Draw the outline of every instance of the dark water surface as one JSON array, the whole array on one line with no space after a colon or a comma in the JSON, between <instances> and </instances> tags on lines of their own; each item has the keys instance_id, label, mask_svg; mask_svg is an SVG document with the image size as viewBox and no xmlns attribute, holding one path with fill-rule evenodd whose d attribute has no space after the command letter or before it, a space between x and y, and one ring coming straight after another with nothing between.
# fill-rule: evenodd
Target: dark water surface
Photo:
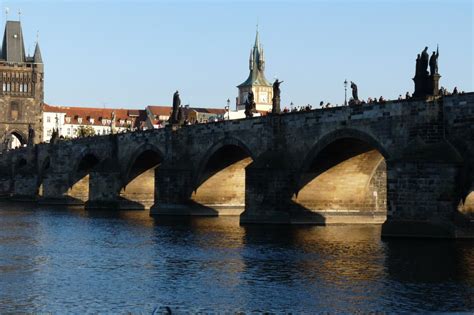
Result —
<instances>
[{"instance_id":1,"label":"dark water surface","mask_svg":"<svg viewBox=\"0 0 474 315\"><path fill-rule=\"evenodd\" d=\"M282 227L256 226L241 227L237 217L178 219L148 217L147 212L92 213L81 210L44 208L35 210L33 206L0 204L0 312L63 312L150 313L168 306L175 311L245 311L294 312L417 311L474 311L474 241L380 240L381 226Z\"/></svg>"}]
</instances>

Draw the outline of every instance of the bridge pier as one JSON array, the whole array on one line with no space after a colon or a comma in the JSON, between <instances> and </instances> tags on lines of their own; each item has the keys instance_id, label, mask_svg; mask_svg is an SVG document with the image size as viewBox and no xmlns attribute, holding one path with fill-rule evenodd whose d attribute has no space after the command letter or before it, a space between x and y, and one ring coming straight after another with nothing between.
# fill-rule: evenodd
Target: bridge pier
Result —
<instances>
[{"instance_id":1,"label":"bridge pier","mask_svg":"<svg viewBox=\"0 0 474 315\"><path fill-rule=\"evenodd\" d=\"M150 214L153 215L217 215L209 210L197 207L191 202L190 197L192 190L192 170L188 168L161 165L155 169L155 203L150 209Z\"/></svg>"},{"instance_id":2,"label":"bridge pier","mask_svg":"<svg viewBox=\"0 0 474 315\"><path fill-rule=\"evenodd\" d=\"M13 182L13 189L11 198L15 200L35 201L37 198L38 189L37 188L38 177L35 173L29 174L25 174L21 173L14 176Z\"/></svg>"},{"instance_id":3,"label":"bridge pier","mask_svg":"<svg viewBox=\"0 0 474 315\"><path fill-rule=\"evenodd\" d=\"M7 176L3 177L0 176L0 198L6 198L10 197L11 193L12 182L11 178Z\"/></svg>"},{"instance_id":4,"label":"bridge pier","mask_svg":"<svg viewBox=\"0 0 474 315\"><path fill-rule=\"evenodd\" d=\"M240 220L240 224L257 223L288 224L292 222L290 212L292 207L291 202L291 193L293 185L293 181L294 171L284 166L272 164L268 165L262 162L249 164L246 169L246 175L245 210L241 215ZM274 159L272 161L279 161Z\"/></svg>"},{"instance_id":5,"label":"bridge pier","mask_svg":"<svg viewBox=\"0 0 474 315\"><path fill-rule=\"evenodd\" d=\"M459 237L459 228L455 223L457 215L458 193L458 178L460 170L460 165L455 163L414 161L387 161L387 177L388 187L387 191L388 207L387 221L382 225L382 237L419 237L442 238L452 238Z\"/></svg>"},{"instance_id":6,"label":"bridge pier","mask_svg":"<svg viewBox=\"0 0 474 315\"><path fill-rule=\"evenodd\" d=\"M91 171L89 174L89 196L88 200L85 204L85 208L89 210L94 209L118 209L120 203L119 199L120 183L121 183L120 176L120 172L110 170L108 171Z\"/></svg>"},{"instance_id":7,"label":"bridge pier","mask_svg":"<svg viewBox=\"0 0 474 315\"><path fill-rule=\"evenodd\" d=\"M39 201L40 204L63 205L69 205L82 204L82 202L71 197L67 195L69 188L69 174L65 173L52 172L43 177L43 194Z\"/></svg>"}]
</instances>

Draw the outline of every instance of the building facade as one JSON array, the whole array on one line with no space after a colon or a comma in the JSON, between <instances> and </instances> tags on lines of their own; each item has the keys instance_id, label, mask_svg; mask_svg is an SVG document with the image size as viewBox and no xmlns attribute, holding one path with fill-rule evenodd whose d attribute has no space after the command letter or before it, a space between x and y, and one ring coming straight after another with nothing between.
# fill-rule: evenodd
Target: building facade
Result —
<instances>
[{"instance_id":1,"label":"building facade","mask_svg":"<svg viewBox=\"0 0 474 315\"><path fill-rule=\"evenodd\" d=\"M103 135L141 129L147 129L146 125L147 117L146 110L128 109L97 108L81 107L52 106L44 103L43 112L43 123L42 128L44 141L49 143L54 130L58 130L58 136L62 138L74 138L80 136L80 129L87 128L90 134L97 135Z\"/></svg>"},{"instance_id":2,"label":"building facade","mask_svg":"<svg viewBox=\"0 0 474 315\"><path fill-rule=\"evenodd\" d=\"M0 58L0 78L1 82L0 97L0 149L6 149L13 148L25 144L29 141L36 143L43 141L42 124L42 110L44 95L44 67L38 42L37 42L33 56L26 56L25 51L21 24L20 21L7 21L5 28L1 53Z\"/></svg>"}]
</instances>

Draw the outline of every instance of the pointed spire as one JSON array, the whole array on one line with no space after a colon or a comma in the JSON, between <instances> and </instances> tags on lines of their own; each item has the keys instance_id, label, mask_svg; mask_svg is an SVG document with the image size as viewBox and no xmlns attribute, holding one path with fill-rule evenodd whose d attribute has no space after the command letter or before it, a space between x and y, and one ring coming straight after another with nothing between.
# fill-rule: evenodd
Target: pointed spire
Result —
<instances>
[{"instance_id":1,"label":"pointed spire","mask_svg":"<svg viewBox=\"0 0 474 315\"><path fill-rule=\"evenodd\" d=\"M43 63L41 54L39 44L37 41L36 45L33 58L34 63Z\"/></svg>"},{"instance_id":2,"label":"pointed spire","mask_svg":"<svg viewBox=\"0 0 474 315\"><path fill-rule=\"evenodd\" d=\"M272 86L266 79L264 75L265 62L264 59L263 49L259 39L258 25L257 25L255 41L254 45L250 52L249 63L249 69L250 71L249 76L246 81L238 87L258 85L265 86Z\"/></svg>"},{"instance_id":3,"label":"pointed spire","mask_svg":"<svg viewBox=\"0 0 474 315\"><path fill-rule=\"evenodd\" d=\"M249 69L252 70L253 68L253 61L254 63L253 55L253 51L251 48L250 52L249 63Z\"/></svg>"},{"instance_id":4,"label":"pointed spire","mask_svg":"<svg viewBox=\"0 0 474 315\"><path fill-rule=\"evenodd\" d=\"M257 27L255 41L254 48L255 48L259 49L260 45L259 36L258 25L257 23Z\"/></svg>"},{"instance_id":5,"label":"pointed spire","mask_svg":"<svg viewBox=\"0 0 474 315\"><path fill-rule=\"evenodd\" d=\"M20 21L7 21L5 26L5 30L3 39L2 52L2 59L11 62L24 62L26 58L21 25Z\"/></svg>"}]
</instances>

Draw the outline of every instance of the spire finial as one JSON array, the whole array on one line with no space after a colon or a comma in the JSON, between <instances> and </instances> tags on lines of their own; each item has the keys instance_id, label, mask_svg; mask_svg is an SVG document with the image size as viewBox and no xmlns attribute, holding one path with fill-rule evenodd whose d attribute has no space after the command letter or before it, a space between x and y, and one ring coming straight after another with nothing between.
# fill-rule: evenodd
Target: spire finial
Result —
<instances>
[{"instance_id":1,"label":"spire finial","mask_svg":"<svg viewBox=\"0 0 474 315\"><path fill-rule=\"evenodd\" d=\"M21 9L18 9L18 19L21 23L21 13L22 15Z\"/></svg>"},{"instance_id":2,"label":"spire finial","mask_svg":"<svg viewBox=\"0 0 474 315\"><path fill-rule=\"evenodd\" d=\"M8 17L9 9L7 6L5 9L5 17L6 21L8 21Z\"/></svg>"},{"instance_id":3,"label":"spire finial","mask_svg":"<svg viewBox=\"0 0 474 315\"><path fill-rule=\"evenodd\" d=\"M40 43L39 42L39 30L37 30L36 35L36 44Z\"/></svg>"}]
</instances>

